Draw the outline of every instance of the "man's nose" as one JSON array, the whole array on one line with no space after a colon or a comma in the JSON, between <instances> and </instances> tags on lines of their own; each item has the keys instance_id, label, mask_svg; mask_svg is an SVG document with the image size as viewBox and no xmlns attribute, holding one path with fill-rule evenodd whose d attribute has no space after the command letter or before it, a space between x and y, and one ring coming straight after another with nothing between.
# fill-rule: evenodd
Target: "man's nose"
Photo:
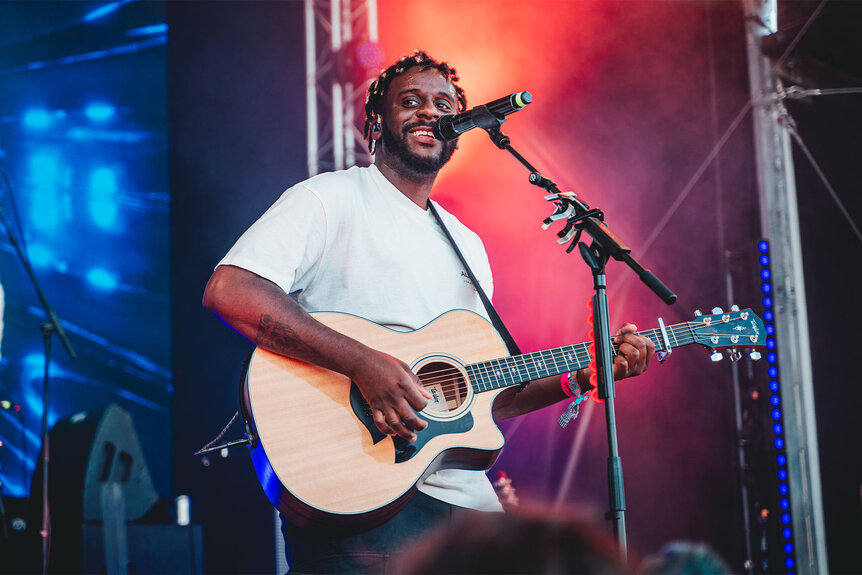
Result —
<instances>
[{"instance_id":1,"label":"man's nose","mask_svg":"<svg viewBox=\"0 0 862 575\"><path fill-rule=\"evenodd\" d=\"M435 119L441 116L441 112L436 106L433 101L426 101L417 111L417 115L424 118Z\"/></svg>"}]
</instances>

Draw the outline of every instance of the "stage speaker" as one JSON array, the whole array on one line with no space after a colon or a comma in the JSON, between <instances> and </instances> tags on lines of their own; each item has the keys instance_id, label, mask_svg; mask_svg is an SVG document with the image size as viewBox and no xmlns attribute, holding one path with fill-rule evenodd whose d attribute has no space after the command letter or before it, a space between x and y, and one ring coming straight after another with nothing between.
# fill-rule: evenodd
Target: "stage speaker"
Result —
<instances>
[{"instance_id":1,"label":"stage speaker","mask_svg":"<svg viewBox=\"0 0 862 575\"><path fill-rule=\"evenodd\" d=\"M100 498L102 486L107 483L118 483L122 489L127 521L138 519L151 509L158 499L130 414L115 404L110 404L95 411L78 413L57 423L52 430L50 436L51 458L49 462L49 490L52 502L57 497L82 498L82 521L102 520ZM52 481L55 476L59 481Z\"/></svg>"},{"instance_id":2,"label":"stage speaker","mask_svg":"<svg viewBox=\"0 0 862 575\"><path fill-rule=\"evenodd\" d=\"M139 520L155 505L158 499L130 414L115 404L109 404L99 409L77 413L57 423L49 433L48 496L51 525L49 569L53 572L80 572L82 563L82 523L103 522L103 493L108 486L119 489L125 521ZM31 487L31 526L41 528L42 498L42 457L40 457Z\"/></svg>"}]
</instances>

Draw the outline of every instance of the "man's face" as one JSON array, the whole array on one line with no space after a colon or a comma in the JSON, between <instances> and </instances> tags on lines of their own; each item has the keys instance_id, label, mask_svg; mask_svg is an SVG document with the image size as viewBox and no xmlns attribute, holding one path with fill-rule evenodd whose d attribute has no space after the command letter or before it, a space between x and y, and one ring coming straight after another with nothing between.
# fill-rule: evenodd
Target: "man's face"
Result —
<instances>
[{"instance_id":1,"label":"man's face","mask_svg":"<svg viewBox=\"0 0 862 575\"><path fill-rule=\"evenodd\" d=\"M384 114L378 151L384 161L418 175L434 174L450 159L457 146L457 141L444 142L433 137L431 126L441 115L457 113L457 97L453 86L437 71L432 69L421 71L414 67L393 80L384 98Z\"/></svg>"}]
</instances>

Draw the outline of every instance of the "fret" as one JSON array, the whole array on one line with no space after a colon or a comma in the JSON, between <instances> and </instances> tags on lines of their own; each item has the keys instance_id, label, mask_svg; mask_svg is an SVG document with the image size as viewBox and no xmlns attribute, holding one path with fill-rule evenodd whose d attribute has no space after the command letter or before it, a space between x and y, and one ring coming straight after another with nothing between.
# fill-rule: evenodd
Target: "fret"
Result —
<instances>
[{"instance_id":1,"label":"fret","mask_svg":"<svg viewBox=\"0 0 862 575\"><path fill-rule=\"evenodd\" d=\"M501 363L504 359L504 358L493 360L494 366L494 376L497 381L494 387L496 388L501 387L505 387L507 383L508 372L503 364L502 366Z\"/></svg>"},{"instance_id":2,"label":"fret","mask_svg":"<svg viewBox=\"0 0 862 575\"><path fill-rule=\"evenodd\" d=\"M520 361L522 366L519 370L520 376L519 378L521 383L535 379L531 377L524 358L524 355L520 355L515 358L516 362Z\"/></svg>"},{"instance_id":3,"label":"fret","mask_svg":"<svg viewBox=\"0 0 862 575\"><path fill-rule=\"evenodd\" d=\"M558 358L562 365L562 372L560 373L574 371L572 366L576 364L576 356L572 347L570 346L557 348Z\"/></svg>"},{"instance_id":4,"label":"fret","mask_svg":"<svg viewBox=\"0 0 862 575\"><path fill-rule=\"evenodd\" d=\"M518 356L513 356L508 359L507 363L509 368L509 372L513 382L519 384L523 381L521 372L518 366Z\"/></svg>"},{"instance_id":5,"label":"fret","mask_svg":"<svg viewBox=\"0 0 862 575\"><path fill-rule=\"evenodd\" d=\"M563 373L566 369L560 369L558 364L557 363L555 355L552 350L549 351L550 358L554 365L554 370L555 374ZM547 352L546 355L548 355Z\"/></svg>"},{"instance_id":6,"label":"fret","mask_svg":"<svg viewBox=\"0 0 862 575\"><path fill-rule=\"evenodd\" d=\"M534 354L530 353L522 356L529 379L532 380L537 379L539 372L537 367L533 356Z\"/></svg>"},{"instance_id":7,"label":"fret","mask_svg":"<svg viewBox=\"0 0 862 575\"><path fill-rule=\"evenodd\" d=\"M530 354L532 360L537 372L537 378L541 375L541 370L545 370L545 375L550 376L551 374L539 352ZM536 361L536 356L538 356L539 362Z\"/></svg>"},{"instance_id":8,"label":"fret","mask_svg":"<svg viewBox=\"0 0 862 575\"><path fill-rule=\"evenodd\" d=\"M649 339L654 343L656 351L669 351L664 348L664 343L663 339L660 335L660 331L655 330L651 330L649 334L645 332L640 334Z\"/></svg>"},{"instance_id":9,"label":"fret","mask_svg":"<svg viewBox=\"0 0 862 575\"><path fill-rule=\"evenodd\" d=\"M493 376L489 371L487 365L483 363L482 366L483 367L482 384L484 390L488 390L493 389Z\"/></svg>"},{"instance_id":10,"label":"fret","mask_svg":"<svg viewBox=\"0 0 862 575\"><path fill-rule=\"evenodd\" d=\"M575 363L573 367L570 371L573 371L587 367L589 361L588 344L584 343L570 346L572 348L575 359ZM582 356L586 359L582 360Z\"/></svg>"},{"instance_id":11,"label":"fret","mask_svg":"<svg viewBox=\"0 0 862 575\"><path fill-rule=\"evenodd\" d=\"M578 369L578 364L576 352L573 346L568 346L565 348L561 348L566 366L566 371L570 372Z\"/></svg>"},{"instance_id":12,"label":"fret","mask_svg":"<svg viewBox=\"0 0 862 575\"><path fill-rule=\"evenodd\" d=\"M481 386L482 382L480 380L482 376L479 372L479 368L478 364L474 364L466 366L467 375L470 379L470 385L472 385L474 390L478 392L482 391Z\"/></svg>"},{"instance_id":13,"label":"fret","mask_svg":"<svg viewBox=\"0 0 862 575\"><path fill-rule=\"evenodd\" d=\"M677 339L675 331L677 330L671 329L676 326L672 326L669 330L671 336L672 336L674 343L675 347L679 347L680 345L679 341Z\"/></svg>"},{"instance_id":14,"label":"fret","mask_svg":"<svg viewBox=\"0 0 862 575\"><path fill-rule=\"evenodd\" d=\"M468 366L468 368L472 368L476 375L474 382L474 389L479 392L490 389L487 384L487 372L485 369L484 362Z\"/></svg>"},{"instance_id":15,"label":"fret","mask_svg":"<svg viewBox=\"0 0 862 575\"><path fill-rule=\"evenodd\" d=\"M475 365L480 376L479 386L474 386L474 388L479 387L478 391L486 391L494 388L493 385L494 379L492 374L489 369L489 361L476 363Z\"/></svg>"},{"instance_id":16,"label":"fret","mask_svg":"<svg viewBox=\"0 0 862 575\"><path fill-rule=\"evenodd\" d=\"M472 386L476 392L482 391L477 384L479 383L479 377L477 369L478 369L477 364L473 364L465 366L465 370Z\"/></svg>"},{"instance_id":17,"label":"fret","mask_svg":"<svg viewBox=\"0 0 862 575\"><path fill-rule=\"evenodd\" d=\"M590 344L585 343L579 345L580 351L576 355L578 358L584 357L585 359L582 364L579 358L579 368L584 368L588 366L591 359L588 349ZM583 354L580 353L583 352Z\"/></svg>"},{"instance_id":18,"label":"fret","mask_svg":"<svg viewBox=\"0 0 862 575\"><path fill-rule=\"evenodd\" d=\"M489 383L489 387L492 389L496 389L500 387L499 369L497 365L498 361L497 359L486 362L487 369L488 369L490 378Z\"/></svg>"},{"instance_id":19,"label":"fret","mask_svg":"<svg viewBox=\"0 0 862 575\"><path fill-rule=\"evenodd\" d=\"M514 360L510 357L502 359L503 367L504 371L506 375L506 379L507 383L518 383L517 372L513 370L512 365Z\"/></svg>"},{"instance_id":20,"label":"fret","mask_svg":"<svg viewBox=\"0 0 862 575\"><path fill-rule=\"evenodd\" d=\"M483 383L485 390L489 390L495 388L493 387L494 379L493 374L489 362L484 362L481 364L483 373Z\"/></svg>"}]
</instances>

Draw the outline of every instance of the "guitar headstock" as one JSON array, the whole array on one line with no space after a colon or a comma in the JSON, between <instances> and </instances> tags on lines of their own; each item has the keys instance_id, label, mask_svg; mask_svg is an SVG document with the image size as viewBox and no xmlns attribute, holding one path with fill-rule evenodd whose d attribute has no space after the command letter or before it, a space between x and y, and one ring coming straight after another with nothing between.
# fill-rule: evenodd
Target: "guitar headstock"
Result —
<instances>
[{"instance_id":1,"label":"guitar headstock","mask_svg":"<svg viewBox=\"0 0 862 575\"><path fill-rule=\"evenodd\" d=\"M755 350L766 346L766 331L762 320L751 309L739 310L738 306L733 306L729 312L725 312L720 308L714 308L712 315L703 315L698 311L694 312L697 318L688 324L695 342L709 348L712 352L711 358L714 362L721 360L722 356L719 350L728 349L730 360L737 361L741 356L740 348L751 348L750 356L754 360L760 359L760 353Z\"/></svg>"}]
</instances>

